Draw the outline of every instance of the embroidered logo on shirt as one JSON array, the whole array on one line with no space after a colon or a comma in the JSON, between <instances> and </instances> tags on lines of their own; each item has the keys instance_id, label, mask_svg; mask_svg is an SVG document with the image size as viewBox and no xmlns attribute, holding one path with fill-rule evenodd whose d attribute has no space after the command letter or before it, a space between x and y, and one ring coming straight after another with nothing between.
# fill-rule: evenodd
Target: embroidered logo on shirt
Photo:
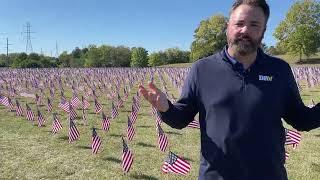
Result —
<instances>
[{"instance_id":1,"label":"embroidered logo on shirt","mask_svg":"<svg viewBox=\"0 0 320 180\"><path fill-rule=\"evenodd\" d=\"M267 81L271 82L273 80L273 76L267 76L259 75L259 81Z\"/></svg>"}]
</instances>

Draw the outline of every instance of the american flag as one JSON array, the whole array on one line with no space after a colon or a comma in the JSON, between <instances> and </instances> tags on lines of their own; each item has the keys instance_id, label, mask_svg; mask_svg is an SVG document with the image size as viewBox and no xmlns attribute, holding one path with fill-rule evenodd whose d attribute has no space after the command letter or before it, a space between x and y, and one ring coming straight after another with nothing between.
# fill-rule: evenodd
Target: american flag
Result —
<instances>
[{"instance_id":1,"label":"american flag","mask_svg":"<svg viewBox=\"0 0 320 180\"><path fill-rule=\"evenodd\" d=\"M48 112L51 112L53 107L50 99L48 98L47 104L47 108Z\"/></svg>"},{"instance_id":2,"label":"american flag","mask_svg":"<svg viewBox=\"0 0 320 180\"><path fill-rule=\"evenodd\" d=\"M19 116L23 116L23 112L24 112L18 100L16 98L16 115Z\"/></svg>"},{"instance_id":3,"label":"american flag","mask_svg":"<svg viewBox=\"0 0 320 180\"><path fill-rule=\"evenodd\" d=\"M115 106L113 102L112 101L112 106L111 115L112 119L115 119L118 115L118 110L116 106Z\"/></svg>"},{"instance_id":4,"label":"american flag","mask_svg":"<svg viewBox=\"0 0 320 180\"><path fill-rule=\"evenodd\" d=\"M80 135L80 134L74 123L72 119L69 119L69 143L70 143L78 139Z\"/></svg>"},{"instance_id":5,"label":"american flag","mask_svg":"<svg viewBox=\"0 0 320 180\"><path fill-rule=\"evenodd\" d=\"M122 162L121 167L122 165L122 170L127 173L130 169L133 162L134 157L132 152L129 149L124 139L122 138L123 145L122 158Z\"/></svg>"},{"instance_id":6,"label":"american flag","mask_svg":"<svg viewBox=\"0 0 320 180\"><path fill-rule=\"evenodd\" d=\"M27 120L32 121L34 121L34 114L28 104L26 104L26 116Z\"/></svg>"},{"instance_id":7,"label":"american flag","mask_svg":"<svg viewBox=\"0 0 320 180\"><path fill-rule=\"evenodd\" d=\"M13 105L10 98L5 96L0 95L0 104L1 102L4 106L9 107L10 111L11 110L13 109Z\"/></svg>"},{"instance_id":8,"label":"american flag","mask_svg":"<svg viewBox=\"0 0 320 180\"><path fill-rule=\"evenodd\" d=\"M77 115L76 111L74 109L71 104L72 103L68 103L69 105L69 116L71 120L72 120L76 119Z\"/></svg>"},{"instance_id":9,"label":"american flag","mask_svg":"<svg viewBox=\"0 0 320 180\"><path fill-rule=\"evenodd\" d=\"M52 128L52 132L53 134L57 133L61 128L62 130L62 126L58 118L56 113L53 113L53 119Z\"/></svg>"},{"instance_id":10,"label":"american flag","mask_svg":"<svg viewBox=\"0 0 320 180\"><path fill-rule=\"evenodd\" d=\"M132 123L135 124L137 117L137 112L135 111L131 111L130 118Z\"/></svg>"},{"instance_id":11,"label":"american flag","mask_svg":"<svg viewBox=\"0 0 320 180\"><path fill-rule=\"evenodd\" d=\"M95 107L95 113L97 113L97 114L102 110L102 106L100 104L97 100L98 99L94 99Z\"/></svg>"},{"instance_id":12,"label":"american flag","mask_svg":"<svg viewBox=\"0 0 320 180\"><path fill-rule=\"evenodd\" d=\"M118 108L123 107L123 101L120 96L118 92L117 96L118 94Z\"/></svg>"},{"instance_id":13,"label":"american flag","mask_svg":"<svg viewBox=\"0 0 320 180\"><path fill-rule=\"evenodd\" d=\"M45 120L42 114L39 109L37 109L37 113L38 123L38 127L40 127L44 124Z\"/></svg>"},{"instance_id":14,"label":"american flag","mask_svg":"<svg viewBox=\"0 0 320 180\"><path fill-rule=\"evenodd\" d=\"M287 160L288 159L290 154L288 153L290 152L285 151L285 160Z\"/></svg>"},{"instance_id":15,"label":"american flag","mask_svg":"<svg viewBox=\"0 0 320 180\"><path fill-rule=\"evenodd\" d=\"M104 113L103 111L102 113L102 128L104 131L108 131L110 126L110 121Z\"/></svg>"},{"instance_id":16,"label":"american flag","mask_svg":"<svg viewBox=\"0 0 320 180\"><path fill-rule=\"evenodd\" d=\"M186 174L190 171L191 167L190 163L185 160L182 158L173 153L174 152L169 151L169 155L165 161L162 167L162 171L165 173L172 173L184 175L188 175Z\"/></svg>"},{"instance_id":17,"label":"american flag","mask_svg":"<svg viewBox=\"0 0 320 180\"><path fill-rule=\"evenodd\" d=\"M77 107L81 102L76 93L73 93L73 96L71 100L71 104L73 107Z\"/></svg>"},{"instance_id":18,"label":"american flag","mask_svg":"<svg viewBox=\"0 0 320 180\"><path fill-rule=\"evenodd\" d=\"M168 139L164 132L159 124L157 124L158 138L158 145L160 150L164 152L165 152L168 145Z\"/></svg>"},{"instance_id":19,"label":"american flag","mask_svg":"<svg viewBox=\"0 0 320 180\"><path fill-rule=\"evenodd\" d=\"M200 129L200 126L199 121L195 120L191 121L187 126L187 127Z\"/></svg>"},{"instance_id":20,"label":"american flag","mask_svg":"<svg viewBox=\"0 0 320 180\"><path fill-rule=\"evenodd\" d=\"M295 147L300 143L301 139L301 134L297 131L286 129L285 128L286 134L286 138L285 145L291 145L291 144Z\"/></svg>"},{"instance_id":21,"label":"american flag","mask_svg":"<svg viewBox=\"0 0 320 180\"><path fill-rule=\"evenodd\" d=\"M93 154L97 154L98 151L101 145L101 141L102 142L99 136L97 135L96 128L93 128L92 133L92 141L91 145L92 151Z\"/></svg>"},{"instance_id":22,"label":"american flag","mask_svg":"<svg viewBox=\"0 0 320 180\"><path fill-rule=\"evenodd\" d=\"M66 112L70 113L69 112L69 102L67 102L65 98L62 97L60 102L58 106L60 108Z\"/></svg>"},{"instance_id":23,"label":"american flag","mask_svg":"<svg viewBox=\"0 0 320 180\"><path fill-rule=\"evenodd\" d=\"M89 109L87 108L91 105L90 104L85 97L82 96L82 103L83 109Z\"/></svg>"},{"instance_id":24,"label":"american flag","mask_svg":"<svg viewBox=\"0 0 320 180\"><path fill-rule=\"evenodd\" d=\"M128 120L127 135L128 139L130 142L133 138L135 134L135 131L129 116L128 115Z\"/></svg>"}]
</instances>

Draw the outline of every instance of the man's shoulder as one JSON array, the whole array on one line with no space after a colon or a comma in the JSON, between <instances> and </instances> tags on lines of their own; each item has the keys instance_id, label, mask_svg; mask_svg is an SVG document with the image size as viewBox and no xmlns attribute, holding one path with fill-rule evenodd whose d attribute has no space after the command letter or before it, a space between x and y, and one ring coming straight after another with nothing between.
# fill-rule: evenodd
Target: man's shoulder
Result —
<instances>
[{"instance_id":1,"label":"man's shoulder","mask_svg":"<svg viewBox=\"0 0 320 180\"><path fill-rule=\"evenodd\" d=\"M222 57L219 51L218 53L216 53L212 55L199 59L193 63L193 66L200 67L211 65L218 64L222 62L221 59L222 61Z\"/></svg>"},{"instance_id":2,"label":"man's shoulder","mask_svg":"<svg viewBox=\"0 0 320 180\"><path fill-rule=\"evenodd\" d=\"M265 54L264 56L267 63L269 63L271 66L281 68L290 68L290 65L284 60L280 58L273 56Z\"/></svg>"}]
</instances>

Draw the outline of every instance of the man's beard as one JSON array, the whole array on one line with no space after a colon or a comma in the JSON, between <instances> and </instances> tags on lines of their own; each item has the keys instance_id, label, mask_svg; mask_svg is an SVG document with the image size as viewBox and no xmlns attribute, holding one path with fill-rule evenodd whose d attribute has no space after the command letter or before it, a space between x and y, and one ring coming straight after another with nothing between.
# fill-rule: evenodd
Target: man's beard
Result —
<instances>
[{"instance_id":1,"label":"man's beard","mask_svg":"<svg viewBox=\"0 0 320 180\"><path fill-rule=\"evenodd\" d=\"M253 53L256 52L261 43L262 37L258 40L254 40L250 38L251 37L244 35L242 35L234 39L228 38L228 42L229 46L230 47L235 50L235 52L242 56L245 56Z\"/></svg>"}]
</instances>

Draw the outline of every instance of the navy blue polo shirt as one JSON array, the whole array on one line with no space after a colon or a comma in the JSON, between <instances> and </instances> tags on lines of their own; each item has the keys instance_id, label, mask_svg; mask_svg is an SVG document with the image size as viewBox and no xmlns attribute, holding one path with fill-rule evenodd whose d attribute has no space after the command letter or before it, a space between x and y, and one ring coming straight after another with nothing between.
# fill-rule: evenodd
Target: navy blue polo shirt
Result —
<instances>
[{"instance_id":1,"label":"navy blue polo shirt","mask_svg":"<svg viewBox=\"0 0 320 180\"><path fill-rule=\"evenodd\" d=\"M319 104L312 108L306 107L302 101L293 75L290 67L285 61L266 55L259 48L256 60L250 67L250 71L245 71L236 63L232 63L224 50L211 56L199 60L193 64L185 81L179 100L173 104L169 101L169 110L160 114L163 121L172 127L180 129L186 127L199 112L199 118L201 137L201 159L199 173L199 179L218 180L279 180L288 179L284 165L285 151L284 147L285 133L281 118L298 130L307 131L320 126L320 109Z\"/></svg>"}]
</instances>

